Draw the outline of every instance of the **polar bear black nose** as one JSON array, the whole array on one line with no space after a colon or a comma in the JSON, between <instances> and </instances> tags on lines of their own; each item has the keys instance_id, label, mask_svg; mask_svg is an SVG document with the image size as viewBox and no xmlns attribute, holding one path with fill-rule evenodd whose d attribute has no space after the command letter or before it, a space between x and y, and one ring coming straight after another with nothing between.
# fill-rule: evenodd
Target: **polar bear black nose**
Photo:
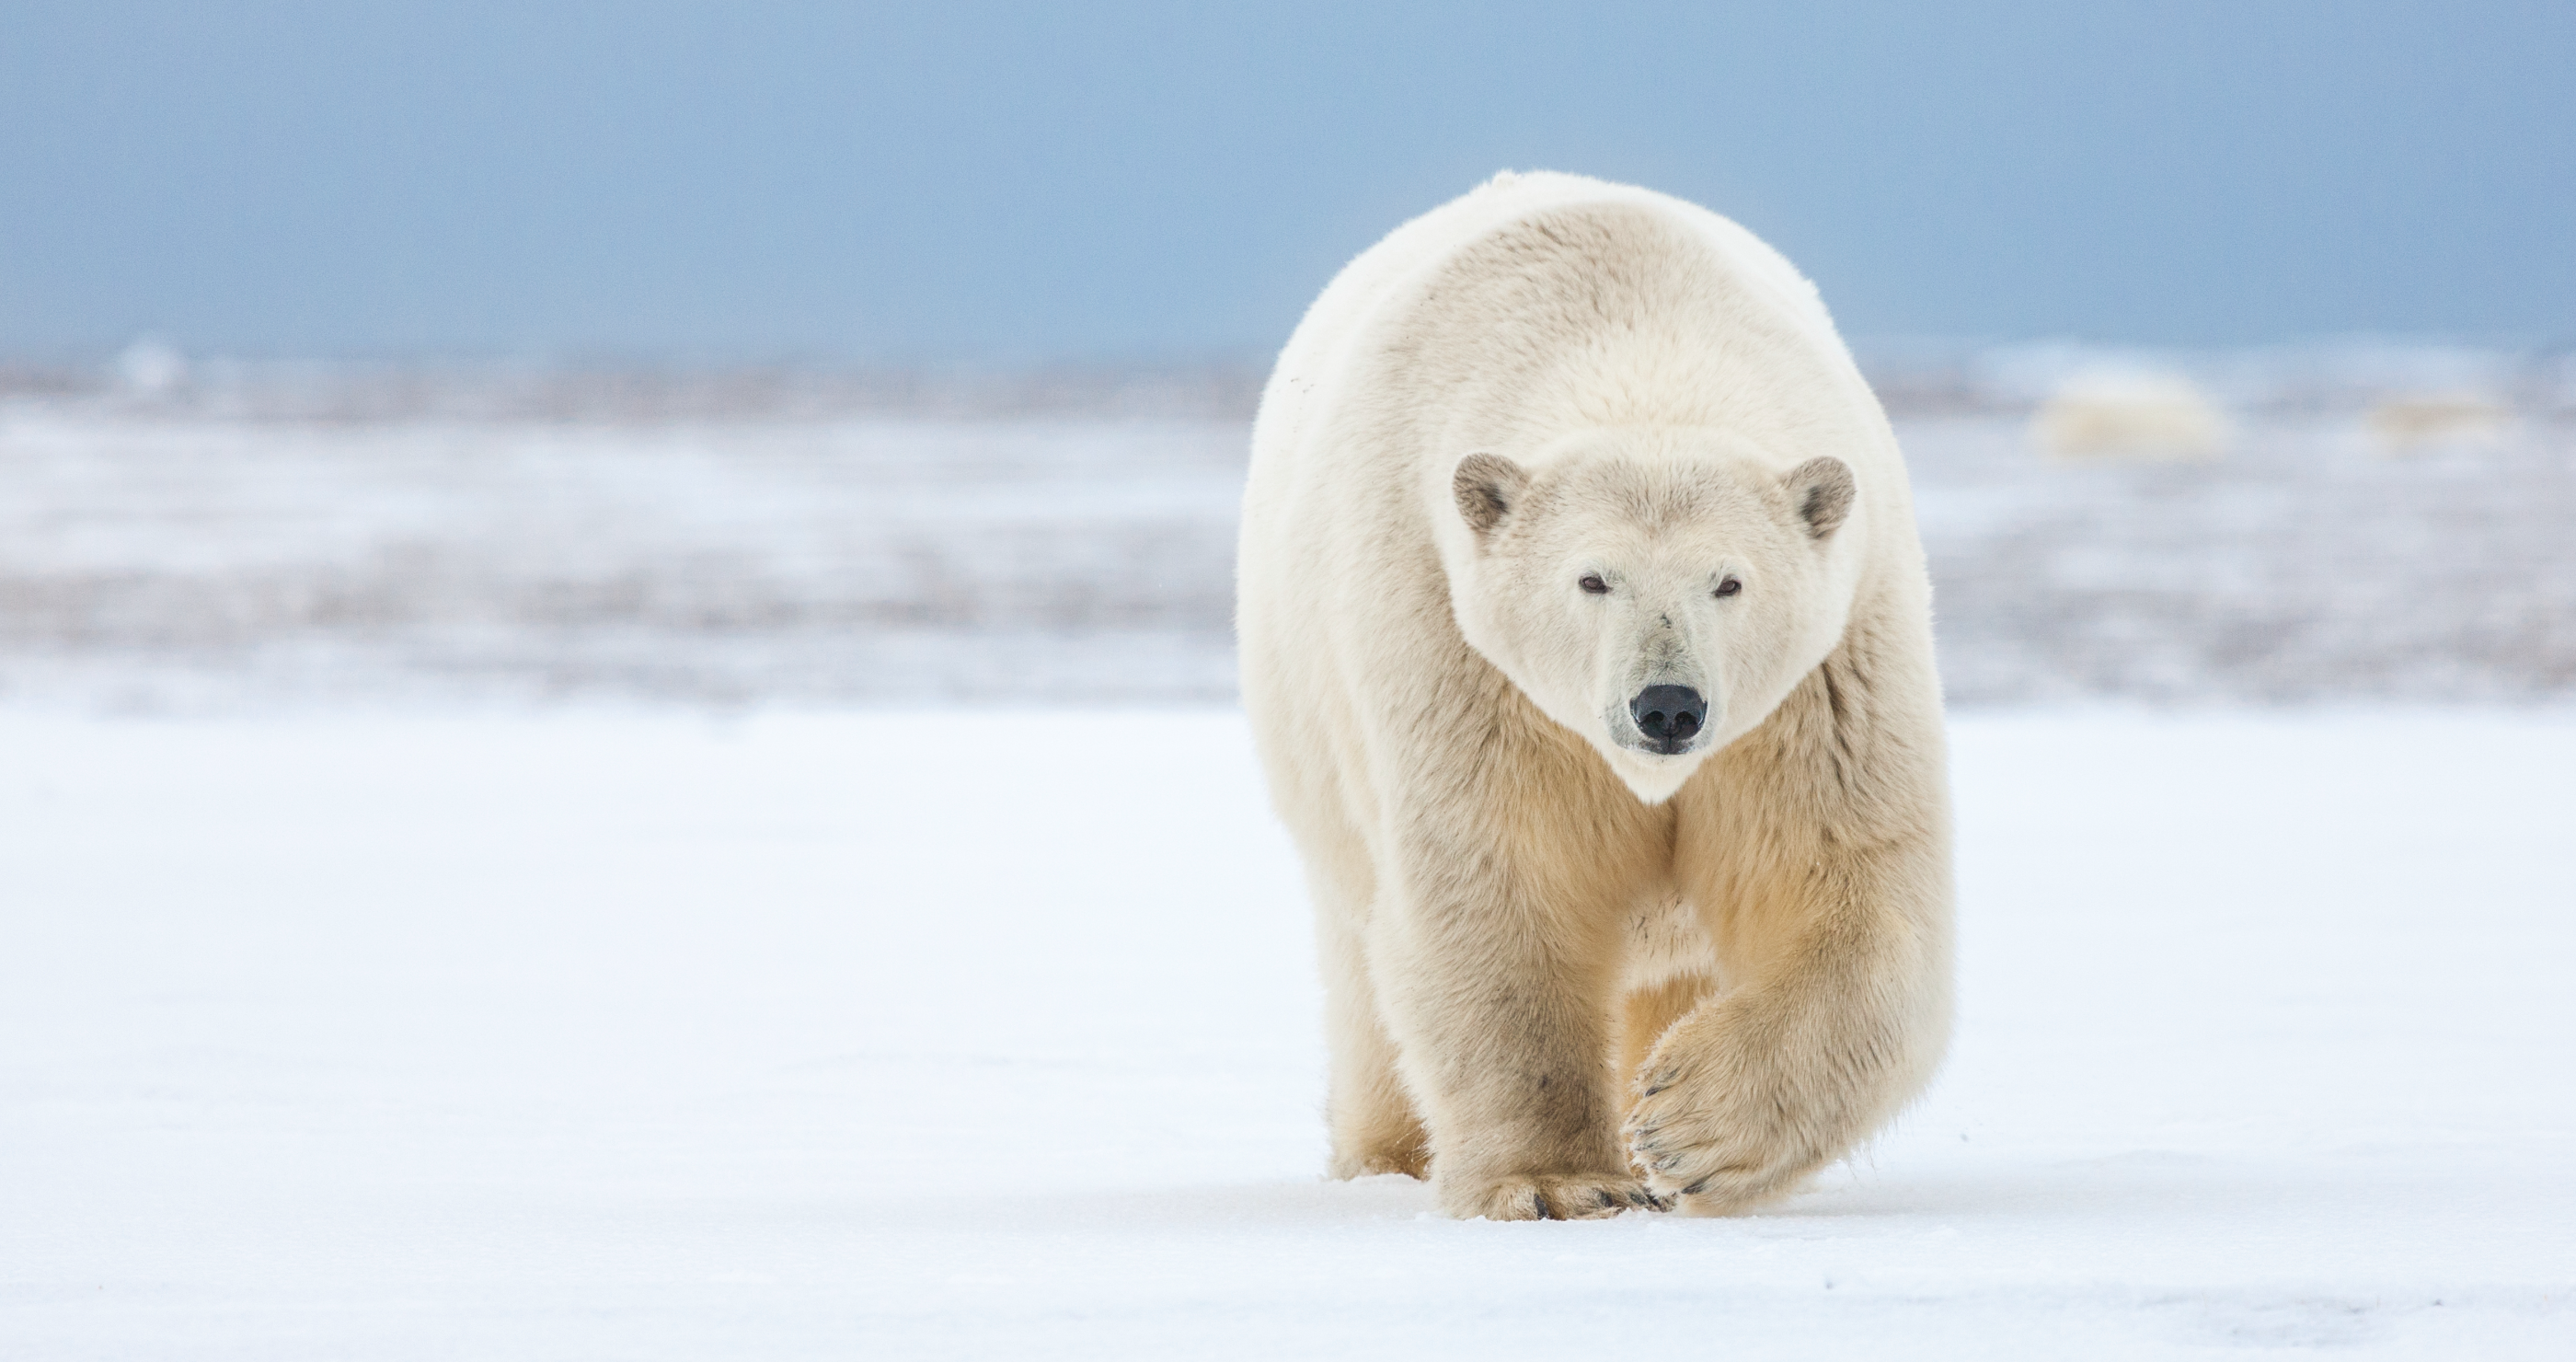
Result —
<instances>
[{"instance_id":1,"label":"polar bear black nose","mask_svg":"<svg viewBox=\"0 0 2576 1362\"><path fill-rule=\"evenodd\" d=\"M1639 729L1657 750L1664 753L1678 752L1699 732L1705 719L1706 705L1700 694L1690 687L1666 684L1646 687L1632 700L1631 713Z\"/></svg>"}]
</instances>

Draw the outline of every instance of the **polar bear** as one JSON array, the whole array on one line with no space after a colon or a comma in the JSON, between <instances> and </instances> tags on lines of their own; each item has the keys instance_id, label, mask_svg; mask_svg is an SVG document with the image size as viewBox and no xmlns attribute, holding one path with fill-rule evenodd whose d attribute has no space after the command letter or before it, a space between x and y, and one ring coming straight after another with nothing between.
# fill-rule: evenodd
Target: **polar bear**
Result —
<instances>
[{"instance_id":1,"label":"polar bear","mask_svg":"<svg viewBox=\"0 0 2576 1362\"><path fill-rule=\"evenodd\" d=\"M1946 1044L1950 1013L1951 897L1943 730L1925 568L1895 437L1813 289L1786 261L1733 222L1662 194L1563 174L1506 174L1399 229L1342 270L1297 327L1262 395L1242 524L1238 608L1243 694L1277 808L1306 861L1326 979L1331 1173L1427 1175L1446 1213L1506 1219L1593 1217L1642 1206L1725 1213L1779 1196L1865 1138L1925 1085Z\"/></svg>"}]
</instances>

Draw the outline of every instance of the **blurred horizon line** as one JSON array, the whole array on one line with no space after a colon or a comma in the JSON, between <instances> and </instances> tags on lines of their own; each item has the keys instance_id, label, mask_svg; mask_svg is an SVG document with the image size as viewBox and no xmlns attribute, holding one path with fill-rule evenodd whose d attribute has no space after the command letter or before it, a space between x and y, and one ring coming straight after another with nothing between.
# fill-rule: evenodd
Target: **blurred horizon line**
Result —
<instances>
[{"instance_id":1,"label":"blurred horizon line","mask_svg":"<svg viewBox=\"0 0 2576 1362\"><path fill-rule=\"evenodd\" d=\"M294 357L188 352L148 336L117 350L46 355L0 351L0 401L69 403L88 410L248 419L343 421L446 419L665 421L828 418L873 414L974 417L1059 415L1249 419L1272 361L1269 354L1225 350L1129 356L888 361L814 355L765 357L594 352L352 352ZM2026 413L2071 378L2108 371L2165 373L2187 379L2227 406L2254 411L2322 411L2361 407L2394 393L2469 393L2533 415L2576 418L2576 336L2538 340L2359 332L2247 344L2151 345L2066 338L1862 337L1851 342L1856 360L1893 415Z\"/></svg>"}]
</instances>

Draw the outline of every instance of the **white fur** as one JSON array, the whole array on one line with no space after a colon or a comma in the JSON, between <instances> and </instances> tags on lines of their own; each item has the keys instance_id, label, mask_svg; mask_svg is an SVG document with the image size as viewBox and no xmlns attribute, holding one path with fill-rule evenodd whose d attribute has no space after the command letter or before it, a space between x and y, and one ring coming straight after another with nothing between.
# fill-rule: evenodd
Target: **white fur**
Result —
<instances>
[{"instance_id":1,"label":"white fur","mask_svg":"<svg viewBox=\"0 0 2576 1362\"><path fill-rule=\"evenodd\" d=\"M1257 425L1239 566L1244 689L1280 809L1310 864L1332 1012L1335 1170L1430 1172L1456 1214L1589 1214L1639 1202L1642 1181L1706 1210L1752 1203L1849 1148L1927 1078L1946 1034L1949 900L1938 690L1931 662L1926 578L1894 437L1810 284L1735 223L1663 195L1561 174L1506 175L1400 228L1345 269L1308 312L1271 376ZM1645 750L1626 701L1653 683L1690 685L1709 699L1708 730L1672 756ZM1621 1094L1641 1063L1653 1093ZM1468 515L1510 502L1487 529Z\"/></svg>"}]
</instances>

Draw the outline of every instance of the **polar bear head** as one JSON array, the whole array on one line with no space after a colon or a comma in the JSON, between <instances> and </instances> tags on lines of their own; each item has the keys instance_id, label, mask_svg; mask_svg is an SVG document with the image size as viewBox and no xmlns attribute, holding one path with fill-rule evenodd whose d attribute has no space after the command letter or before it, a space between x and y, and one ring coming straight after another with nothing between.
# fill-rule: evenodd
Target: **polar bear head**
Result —
<instances>
[{"instance_id":1,"label":"polar bear head","mask_svg":"<svg viewBox=\"0 0 2576 1362\"><path fill-rule=\"evenodd\" d=\"M1452 491L1466 532L1463 555L1451 555L1450 587L1455 615L1467 640L1552 718L1586 738L1639 797L1653 803L1670 797L1709 754L1759 724L1838 641L1849 613L1858 491L1852 468L1836 457L1814 457L1780 474L1778 462L1722 443L1675 447L1670 441L1613 435L1556 451L1535 471L1496 453L1469 454L1455 466Z\"/></svg>"}]
</instances>

